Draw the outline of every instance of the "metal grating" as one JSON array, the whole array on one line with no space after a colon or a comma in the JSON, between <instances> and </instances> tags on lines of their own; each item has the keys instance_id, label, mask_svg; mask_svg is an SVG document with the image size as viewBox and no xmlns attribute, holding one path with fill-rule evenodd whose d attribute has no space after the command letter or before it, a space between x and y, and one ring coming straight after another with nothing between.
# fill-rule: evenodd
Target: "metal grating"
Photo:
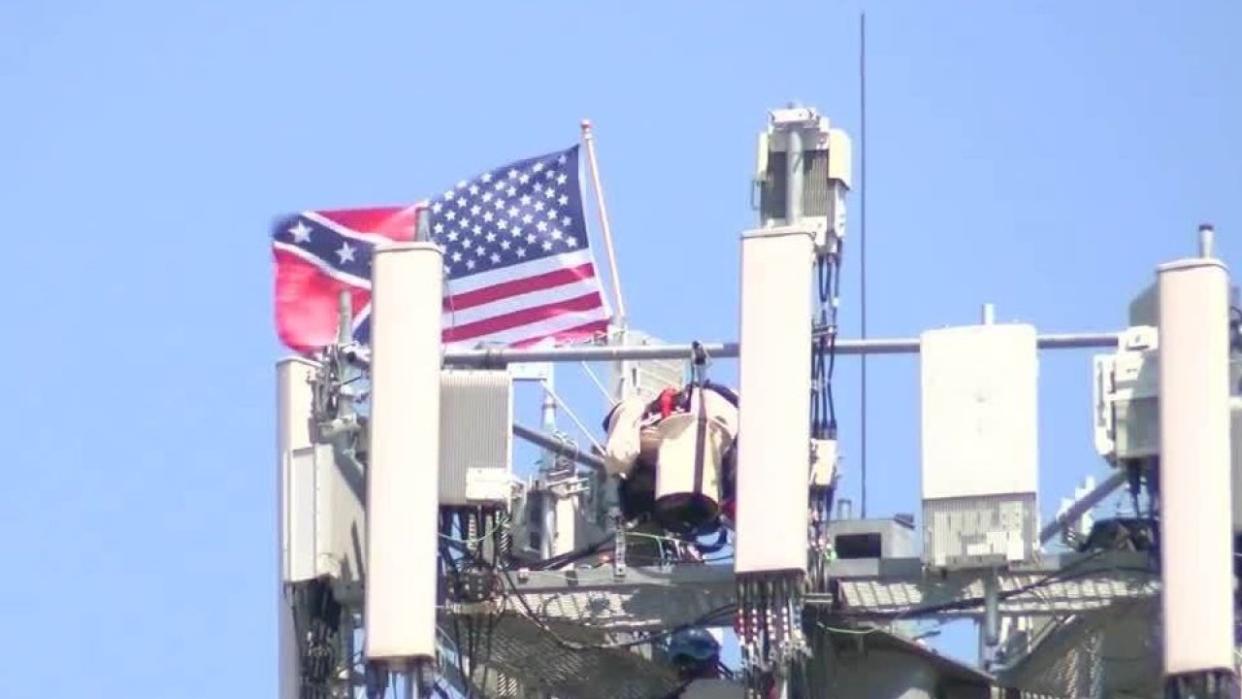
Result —
<instances>
[{"instance_id":1,"label":"metal grating","mask_svg":"<svg viewBox=\"0 0 1242 699\"><path fill-rule=\"evenodd\" d=\"M441 505L460 506L495 500L505 502L509 494L509 476L511 457L513 402L512 379L507 371L449 369L441 373L441 402L440 431L441 447L439 488Z\"/></svg>"}]
</instances>

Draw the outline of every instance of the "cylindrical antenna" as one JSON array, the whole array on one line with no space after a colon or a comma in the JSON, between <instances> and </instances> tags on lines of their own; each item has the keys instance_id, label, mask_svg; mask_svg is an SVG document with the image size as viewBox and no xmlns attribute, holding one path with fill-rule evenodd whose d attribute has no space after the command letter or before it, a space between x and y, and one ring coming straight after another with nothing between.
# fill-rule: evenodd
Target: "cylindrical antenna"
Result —
<instances>
[{"instance_id":1,"label":"cylindrical antenna","mask_svg":"<svg viewBox=\"0 0 1242 699\"><path fill-rule=\"evenodd\" d=\"M1199 256L1205 258L1210 258L1214 257L1214 228L1212 224L1208 223L1204 223L1199 226Z\"/></svg>"},{"instance_id":2,"label":"cylindrical antenna","mask_svg":"<svg viewBox=\"0 0 1242 699\"><path fill-rule=\"evenodd\" d=\"M866 160L866 33L865 13L860 13L860 46L859 61L860 83L860 179L861 186L860 207L859 262L860 270L860 337L865 340L868 336L867 322L866 269L866 213L867 209ZM860 510L861 517L865 519L867 514L867 358L864 354L860 361L860 428L861 436L860 459L860 471L861 487Z\"/></svg>"}]
</instances>

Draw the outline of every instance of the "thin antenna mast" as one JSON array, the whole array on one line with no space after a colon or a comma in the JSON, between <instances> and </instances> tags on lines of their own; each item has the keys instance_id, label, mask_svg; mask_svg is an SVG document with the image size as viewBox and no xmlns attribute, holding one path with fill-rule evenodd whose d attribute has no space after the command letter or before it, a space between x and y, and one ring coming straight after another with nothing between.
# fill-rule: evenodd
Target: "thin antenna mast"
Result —
<instances>
[{"instance_id":1,"label":"thin antenna mast","mask_svg":"<svg viewBox=\"0 0 1242 699\"><path fill-rule=\"evenodd\" d=\"M861 190L860 213L860 321L861 325L860 336L864 341L867 337L866 264L866 204L867 196L866 173L866 34L865 13L860 13L860 44L859 61L860 83L860 172ZM867 518L867 358L865 354L861 357L860 396L860 419L861 441L860 457L861 471L861 518Z\"/></svg>"}]
</instances>

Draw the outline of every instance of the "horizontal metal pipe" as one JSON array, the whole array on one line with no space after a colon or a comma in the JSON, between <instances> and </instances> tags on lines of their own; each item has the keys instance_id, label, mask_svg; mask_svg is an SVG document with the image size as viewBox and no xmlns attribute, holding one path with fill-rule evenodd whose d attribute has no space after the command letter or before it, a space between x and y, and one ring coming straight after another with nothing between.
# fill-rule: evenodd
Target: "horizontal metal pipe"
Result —
<instances>
[{"instance_id":1,"label":"horizontal metal pipe","mask_svg":"<svg viewBox=\"0 0 1242 699\"><path fill-rule=\"evenodd\" d=\"M597 456L593 455L536 430L514 423L512 429L514 435L535 445L549 450L556 454L562 454L579 464L600 470L605 468L603 460Z\"/></svg>"},{"instance_id":2,"label":"horizontal metal pipe","mask_svg":"<svg viewBox=\"0 0 1242 699\"><path fill-rule=\"evenodd\" d=\"M589 346L529 349L494 348L450 351L445 353L444 360L446 364L476 366L502 366L513 363L534 362L623 361L691 359L692 347L688 344L670 344L666 345L616 346ZM835 346L837 355L917 354L920 346L919 338L870 338L866 339L838 339ZM1051 334L1038 336L1037 344L1040 349L1116 348L1119 335L1115 333L1085 333L1081 334ZM708 357L725 358L736 358L740 352L737 342L717 343L701 344Z\"/></svg>"}]
</instances>

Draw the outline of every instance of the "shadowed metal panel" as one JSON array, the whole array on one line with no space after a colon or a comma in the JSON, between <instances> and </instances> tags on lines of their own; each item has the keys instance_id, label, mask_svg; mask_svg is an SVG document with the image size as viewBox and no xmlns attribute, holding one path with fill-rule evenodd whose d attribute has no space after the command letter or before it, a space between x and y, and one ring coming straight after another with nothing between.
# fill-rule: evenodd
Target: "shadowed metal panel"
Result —
<instances>
[{"instance_id":1,"label":"shadowed metal panel","mask_svg":"<svg viewBox=\"0 0 1242 699\"><path fill-rule=\"evenodd\" d=\"M507 502L512 446L513 385L511 375L505 370L446 370L441 373L440 450L440 504L451 506Z\"/></svg>"}]
</instances>

